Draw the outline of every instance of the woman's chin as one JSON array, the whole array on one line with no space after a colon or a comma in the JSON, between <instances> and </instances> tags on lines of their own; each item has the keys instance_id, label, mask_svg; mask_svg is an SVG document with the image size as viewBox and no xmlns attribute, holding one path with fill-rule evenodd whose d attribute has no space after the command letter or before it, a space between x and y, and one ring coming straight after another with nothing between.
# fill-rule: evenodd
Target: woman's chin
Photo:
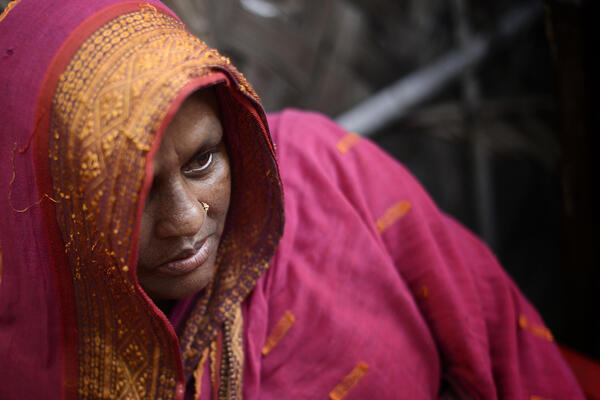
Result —
<instances>
[{"instance_id":1,"label":"woman's chin","mask_svg":"<svg viewBox=\"0 0 600 400\"><path fill-rule=\"evenodd\" d=\"M152 276L145 279L142 276L139 281L140 285L149 296L153 299L166 299L175 300L187 298L203 290L210 283L213 276L215 268L214 263L209 266L205 265L185 275L179 276Z\"/></svg>"}]
</instances>

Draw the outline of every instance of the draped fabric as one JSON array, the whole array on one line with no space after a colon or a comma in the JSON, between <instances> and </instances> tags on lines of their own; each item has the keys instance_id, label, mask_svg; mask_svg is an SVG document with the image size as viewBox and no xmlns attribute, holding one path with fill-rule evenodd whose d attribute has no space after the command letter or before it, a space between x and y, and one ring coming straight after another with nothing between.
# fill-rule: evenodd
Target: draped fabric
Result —
<instances>
[{"instance_id":1,"label":"draped fabric","mask_svg":"<svg viewBox=\"0 0 600 400\"><path fill-rule=\"evenodd\" d=\"M0 20L0 399L166 399L375 398L574 399L582 396L559 354L549 330L481 242L437 208L410 174L368 141L346 132L321 115L291 111L266 117L255 92L229 60L191 35L173 13L158 1L83 0L53 1L20 0L12 3ZM138 285L136 274L138 233L145 199L152 184L153 159L168 124L190 93L210 87L216 91L232 173L232 196L213 281L201 292L177 303L168 320Z\"/></svg>"},{"instance_id":2,"label":"draped fabric","mask_svg":"<svg viewBox=\"0 0 600 400\"><path fill-rule=\"evenodd\" d=\"M367 140L347 132L321 115L296 111L288 111L270 116L269 123L276 146L285 196L286 227L274 260L243 306L245 324L244 338L245 354L244 399L316 398L347 399L421 399L444 398L475 399L583 399L576 382L562 359L550 330L500 266L487 247L457 222L438 210L422 187L405 168Z\"/></svg>"},{"instance_id":3,"label":"draped fabric","mask_svg":"<svg viewBox=\"0 0 600 400\"><path fill-rule=\"evenodd\" d=\"M2 268L0 349L6 370L2 375L3 398L158 398L183 398L186 385L205 348L219 339L219 391L222 398L238 398L241 394L243 355L241 347L241 303L269 262L282 231L283 218L281 189L272 145L258 97L230 61L193 36L169 10L157 1L21 1L11 4L0 23L2 94L2 177ZM151 182L153 157L159 147L161 135L183 101L194 91L208 87L216 87L232 170L233 191L227 223L219 249L217 274L210 286L188 303L187 323L178 333L140 287L136 278L138 223Z\"/></svg>"}]
</instances>

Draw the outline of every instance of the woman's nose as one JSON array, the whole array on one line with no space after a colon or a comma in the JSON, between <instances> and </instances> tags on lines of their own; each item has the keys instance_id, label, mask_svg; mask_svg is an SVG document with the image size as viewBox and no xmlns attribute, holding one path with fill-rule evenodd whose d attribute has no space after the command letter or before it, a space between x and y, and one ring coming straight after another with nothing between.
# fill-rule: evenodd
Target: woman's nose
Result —
<instances>
[{"instance_id":1,"label":"woman's nose","mask_svg":"<svg viewBox=\"0 0 600 400\"><path fill-rule=\"evenodd\" d=\"M164 192L159 194L159 200L156 211L157 219L155 223L155 232L157 236L162 238L178 236L193 236L200 230L206 217L206 213L201 203L192 189L186 186L184 182L166 186Z\"/></svg>"}]
</instances>

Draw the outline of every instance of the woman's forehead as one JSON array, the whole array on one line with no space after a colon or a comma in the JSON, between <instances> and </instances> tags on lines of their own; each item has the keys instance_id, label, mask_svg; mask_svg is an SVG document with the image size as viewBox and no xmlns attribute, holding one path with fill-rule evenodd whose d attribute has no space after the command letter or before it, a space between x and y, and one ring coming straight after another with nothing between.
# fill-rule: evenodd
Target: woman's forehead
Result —
<instances>
[{"instance_id":1,"label":"woman's forehead","mask_svg":"<svg viewBox=\"0 0 600 400\"><path fill-rule=\"evenodd\" d=\"M220 125L218 102L214 90L211 88L197 91L193 93L184 101L167 128L165 134L169 134L172 131L184 128L193 128L203 130L216 124Z\"/></svg>"},{"instance_id":2,"label":"woman's forehead","mask_svg":"<svg viewBox=\"0 0 600 400\"><path fill-rule=\"evenodd\" d=\"M219 116L216 98L213 90L201 90L188 97L177 112L165 132L155 159L155 173L167 164L185 162L197 152L205 147L216 146L221 140L223 131Z\"/></svg>"}]
</instances>

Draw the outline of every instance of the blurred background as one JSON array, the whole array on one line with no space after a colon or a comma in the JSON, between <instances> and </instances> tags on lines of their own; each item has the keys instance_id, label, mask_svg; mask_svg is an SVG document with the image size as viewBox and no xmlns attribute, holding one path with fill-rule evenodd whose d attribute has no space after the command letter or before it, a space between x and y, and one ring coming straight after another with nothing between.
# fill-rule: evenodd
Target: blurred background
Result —
<instances>
[{"instance_id":1,"label":"blurred background","mask_svg":"<svg viewBox=\"0 0 600 400\"><path fill-rule=\"evenodd\" d=\"M320 111L335 119L351 131L370 137L404 164L417 176L441 208L484 238L506 269L541 313L559 342L600 361L600 276L598 269L596 192L593 184L598 183L593 152L597 147L598 113L593 108L598 86L598 64L590 54L599 48L593 1L575 0L499 0L492 2L458 0L164 0L197 35L229 57L255 87L268 112L290 107Z\"/></svg>"}]
</instances>

